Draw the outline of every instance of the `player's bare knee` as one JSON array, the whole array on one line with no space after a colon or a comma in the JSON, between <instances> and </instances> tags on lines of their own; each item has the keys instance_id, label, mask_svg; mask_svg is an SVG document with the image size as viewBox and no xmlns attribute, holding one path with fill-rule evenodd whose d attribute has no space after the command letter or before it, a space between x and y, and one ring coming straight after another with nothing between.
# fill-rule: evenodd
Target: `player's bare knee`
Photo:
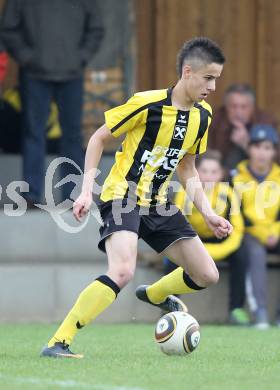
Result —
<instances>
[{"instance_id":1,"label":"player's bare knee","mask_svg":"<svg viewBox=\"0 0 280 390\"><path fill-rule=\"evenodd\" d=\"M216 267L214 267L207 270L206 270L198 275L190 275L191 278L198 286L203 287L207 287L213 284L214 284L218 283L219 279L219 273Z\"/></svg>"},{"instance_id":2,"label":"player's bare knee","mask_svg":"<svg viewBox=\"0 0 280 390\"><path fill-rule=\"evenodd\" d=\"M109 273L120 288L122 288L133 278L135 270L135 263L134 258L132 253L126 253L128 254L123 254L118 259L117 255L112 263L111 261L111 265L109 268Z\"/></svg>"},{"instance_id":3,"label":"player's bare knee","mask_svg":"<svg viewBox=\"0 0 280 390\"><path fill-rule=\"evenodd\" d=\"M127 265L120 266L116 273L116 277L118 281L117 284L118 284L120 288L122 288L131 281L134 276L134 268L131 267Z\"/></svg>"},{"instance_id":4,"label":"player's bare knee","mask_svg":"<svg viewBox=\"0 0 280 390\"><path fill-rule=\"evenodd\" d=\"M212 284L217 284L219 280L219 272L217 268L215 267L212 271Z\"/></svg>"},{"instance_id":5,"label":"player's bare knee","mask_svg":"<svg viewBox=\"0 0 280 390\"><path fill-rule=\"evenodd\" d=\"M210 269L202 275L202 282L204 287L210 286L210 285L218 283L219 279L219 273L216 267L214 267Z\"/></svg>"}]
</instances>

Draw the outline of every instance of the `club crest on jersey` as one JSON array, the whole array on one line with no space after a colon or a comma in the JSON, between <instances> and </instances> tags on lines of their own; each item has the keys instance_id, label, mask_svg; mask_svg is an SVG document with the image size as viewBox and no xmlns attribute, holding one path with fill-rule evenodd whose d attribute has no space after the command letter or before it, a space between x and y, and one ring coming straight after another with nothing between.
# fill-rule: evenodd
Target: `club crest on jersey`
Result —
<instances>
[{"instance_id":1,"label":"club crest on jersey","mask_svg":"<svg viewBox=\"0 0 280 390\"><path fill-rule=\"evenodd\" d=\"M174 129L173 135L173 139L182 140L183 140L185 135L186 129L187 128L176 125Z\"/></svg>"}]
</instances>

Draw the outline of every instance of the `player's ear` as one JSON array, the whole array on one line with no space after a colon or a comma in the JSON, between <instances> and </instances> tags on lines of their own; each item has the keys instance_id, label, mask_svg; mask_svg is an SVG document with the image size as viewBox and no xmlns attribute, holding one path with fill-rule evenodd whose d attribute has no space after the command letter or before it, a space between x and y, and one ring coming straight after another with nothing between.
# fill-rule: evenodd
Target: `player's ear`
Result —
<instances>
[{"instance_id":1,"label":"player's ear","mask_svg":"<svg viewBox=\"0 0 280 390\"><path fill-rule=\"evenodd\" d=\"M191 67L189 64L184 64L182 70L182 78L186 79L190 76L192 68Z\"/></svg>"}]
</instances>

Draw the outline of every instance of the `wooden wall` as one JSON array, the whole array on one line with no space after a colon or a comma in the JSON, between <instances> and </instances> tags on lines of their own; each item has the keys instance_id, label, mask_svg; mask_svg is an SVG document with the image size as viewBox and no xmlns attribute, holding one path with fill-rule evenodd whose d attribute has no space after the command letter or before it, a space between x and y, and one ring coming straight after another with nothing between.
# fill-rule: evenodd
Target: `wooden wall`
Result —
<instances>
[{"instance_id":1,"label":"wooden wall","mask_svg":"<svg viewBox=\"0 0 280 390\"><path fill-rule=\"evenodd\" d=\"M176 83L176 53L184 41L195 36L207 36L217 41L224 50L227 60L222 77L218 82L217 91L211 98L210 102L216 107L220 105L224 89L233 82L248 82L256 88L258 102L260 106L273 112L280 122L280 111L278 107L280 100L280 0L275 0L136 0L136 14L138 46L137 73L138 84L137 88L141 90L155 88L162 88Z\"/></svg>"},{"instance_id":2,"label":"wooden wall","mask_svg":"<svg viewBox=\"0 0 280 390\"><path fill-rule=\"evenodd\" d=\"M220 105L224 89L233 82L249 82L256 88L259 105L275 114L280 122L280 111L278 107L280 100L280 0L134 0L136 7L137 55L136 65L137 69L137 89L141 90L166 87L175 83L177 78L175 68L177 52L185 40L201 35L205 35L217 41L224 50L227 60L223 74L217 85L217 91L209 100L215 107ZM16 77L16 68L12 60L7 81L9 86ZM1 8L5 0L0 0L0 10Z\"/></svg>"}]
</instances>

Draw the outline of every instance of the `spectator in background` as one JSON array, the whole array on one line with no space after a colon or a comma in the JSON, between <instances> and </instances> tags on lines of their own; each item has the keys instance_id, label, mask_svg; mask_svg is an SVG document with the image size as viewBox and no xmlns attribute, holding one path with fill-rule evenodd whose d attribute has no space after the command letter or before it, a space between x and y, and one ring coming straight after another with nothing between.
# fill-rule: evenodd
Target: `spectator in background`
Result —
<instances>
[{"instance_id":1,"label":"spectator in background","mask_svg":"<svg viewBox=\"0 0 280 390\"><path fill-rule=\"evenodd\" d=\"M208 227L199 211L195 208L183 189L176 194L175 201L176 206L183 211L189 221L198 234L212 258L217 262L223 260L228 260L230 269L230 280L229 319L230 323L237 325L249 325L249 317L243 308L245 301L245 279L247 268L246 256L235 256L239 248L239 254L244 250L240 247L243 236L243 220L240 213L231 214L230 211L235 210L238 205L237 200L230 186L226 183L221 182L223 175L223 171L221 163L221 156L219 152L214 150L209 149L206 153L198 157L197 162L197 170L205 191L213 209L220 215L229 220L233 227L233 231L231 235L221 240L217 239ZM174 266L168 259L164 259L165 273L172 271Z\"/></svg>"},{"instance_id":2,"label":"spectator in background","mask_svg":"<svg viewBox=\"0 0 280 390\"><path fill-rule=\"evenodd\" d=\"M22 135L22 107L19 90L18 88L7 88L2 94L0 103L0 152L11 154L17 154L21 153ZM47 140L46 145L46 151L51 154L59 154L59 142L61 135L61 131L58 118L58 112L57 105L53 102L51 103L48 119L45 128L46 136Z\"/></svg>"},{"instance_id":3,"label":"spectator in background","mask_svg":"<svg viewBox=\"0 0 280 390\"><path fill-rule=\"evenodd\" d=\"M224 98L224 105L215 112L209 132L209 148L217 149L222 153L224 166L229 170L234 168L241 161L247 157L247 149L249 138L249 131L254 124L268 124L277 127L275 119L269 114L259 109L256 105L256 98L254 90L248 84L233 84L225 91Z\"/></svg>"},{"instance_id":4,"label":"spectator in background","mask_svg":"<svg viewBox=\"0 0 280 390\"><path fill-rule=\"evenodd\" d=\"M101 17L95 0L47 0L8 0L4 8L0 33L8 53L15 58L20 67L20 85L23 114L23 178L29 185L29 193L25 196L30 206L41 201L42 195L45 169L44 165L45 149L45 131L52 98L58 106L60 126L62 130L61 147L61 155L72 160L82 168L84 156L82 145L81 126L83 94L83 72L86 65L96 52L103 36L103 27L101 23ZM73 185L63 185L63 199L69 198ZM65 163L62 167L62 177L66 176L72 172L70 164Z\"/></svg>"},{"instance_id":5,"label":"spectator in background","mask_svg":"<svg viewBox=\"0 0 280 390\"><path fill-rule=\"evenodd\" d=\"M253 305L251 299L251 308L254 313L255 326L261 329L265 329L269 326L267 310L267 275L266 264L268 251L275 251L279 253L280 221L279 222L280 210L280 199L279 195L280 185L280 166L273 162L276 154L276 148L279 142L277 130L268 125L257 125L252 128L250 134L248 152L249 159L241 162L232 173L232 180L234 187L240 198L241 204L241 208L245 224L245 231L244 244L248 259L248 274L254 300Z\"/></svg>"}]
</instances>

